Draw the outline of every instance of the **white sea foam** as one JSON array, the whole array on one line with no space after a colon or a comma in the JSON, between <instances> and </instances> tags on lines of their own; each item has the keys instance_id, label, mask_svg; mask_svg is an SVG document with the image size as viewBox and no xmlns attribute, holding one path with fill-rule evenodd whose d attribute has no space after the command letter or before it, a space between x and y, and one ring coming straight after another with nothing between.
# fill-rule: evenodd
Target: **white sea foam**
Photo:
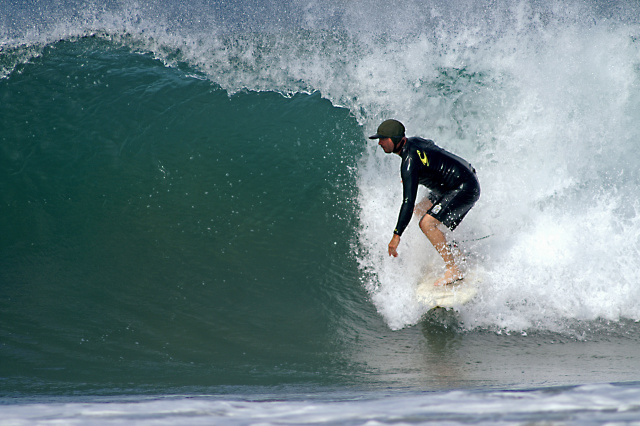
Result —
<instances>
[{"instance_id":1,"label":"white sea foam","mask_svg":"<svg viewBox=\"0 0 640 426\"><path fill-rule=\"evenodd\" d=\"M638 420L638 386L588 385L565 389L514 391L490 391L484 392L454 391L404 395L363 394L312 395L284 400L281 394L272 400L269 395L248 399L244 398L199 396L184 397L174 396L153 399L143 397L122 401L116 399L97 402L70 403L50 402L40 404L6 405L1 408L2 424L21 425L60 424L105 425L131 423L138 425L172 425L177 424L204 425L219 423L234 425L257 424L365 424L431 423L436 422L450 424L511 424L561 422L565 424L626 424Z\"/></svg>"},{"instance_id":2,"label":"white sea foam","mask_svg":"<svg viewBox=\"0 0 640 426\"><path fill-rule=\"evenodd\" d=\"M399 68L395 79L389 79L381 72L368 84L372 86L390 85L390 95L366 124L371 132L382 118L395 117L405 122L409 133L432 138L443 147L468 159L477 168L483 192L480 201L454 234L461 241L488 234L492 237L472 245L477 258L474 267L483 278L479 299L461 309L465 322L471 326L523 329L534 328L563 330L568 320L640 318L640 308L633 301L640 297L638 203L637 142L640 130L637 123L639 88L639 47L633 36L640 27L577 20L567 23L567 15L555 16L543 25L536 24L536 16L519 9L522 29L485 35L477 33L444 34L436 47L419 37L387 58ZM418 321L423 311L413 302L412 291L421 267L439 267L436 251L424 245L415 219L402 239L400 259L386 260L385 254L400 204L399 196L398 157L384 155L373 147L367 151L361 163L360 178L363 229L360 236L370 255L361 259L363 267L377 272L370 285L371 297L391 328L400 328ZM421 63L423 71L412 74L411 64ZM422 75L431 76L425 84L419 81Z\"/></svg>"}]
</instances>

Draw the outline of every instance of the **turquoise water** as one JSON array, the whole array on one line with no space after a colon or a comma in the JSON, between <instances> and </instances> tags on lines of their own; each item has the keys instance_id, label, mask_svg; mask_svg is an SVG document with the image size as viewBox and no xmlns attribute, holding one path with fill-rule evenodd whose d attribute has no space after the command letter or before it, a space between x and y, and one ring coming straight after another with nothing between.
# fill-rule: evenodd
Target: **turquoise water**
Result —
<instances>
[{"instance_id":1,"label":"turquoise water","mask_svg":"<svg viewBox=\"0 0 640 426\"><path fill-rule=\"evenodd\" d=\"M15 372L33 368L45 377L70 378L69 370L77 371L78 379L91 382L138 376L184 383L234 383L238 380L264 383L260 376L285 365L302 363L301 380L341 361L335 354L340 337L333 335L346 302L366 298L353 257L334 256L347 251L355 236L353 169L359 149L349 142L359 136L357 125L345 109L334 108L317 94L286 97L273 93L243 93L230 97L214 84L100 40L85 39L53 44L21 72L3 81L3 117L13 119L3 122L3 229L8 230L3 241L3 332L10 342L6 366ZM194 365L208 365L206 374ZM260 374L249 374L256 363Z\"/></svg>"},{"instance_id":2,"label":"turquoise water","mask_svg":"<svg viewBox=\"0 0 640 426\"><path fill-rule=\"evenodd\" d=\"M176 424L224 421L231 424L304 422L344 424L447 421L453 424L542 421L607 423L638 421L640 257L637 150L640 107L639 15L635 3L443 3L378 5L374 2L193 4L129 2L85 3L6 2L0 5L0 369L0 411L8 423L38 424L53 420L82 424L126 422ZM403 120L410 134L428 137L471 162L479 173L483 196L452 237L460 242L480 286L477 299L453 312L429 312L414 299L415 286L425 271L442 269L441 261L413 222L403 236L397 260L385 255L401 202L398 158L384 155L366 136L389 116Z\"/></svg>"}]
</instances>

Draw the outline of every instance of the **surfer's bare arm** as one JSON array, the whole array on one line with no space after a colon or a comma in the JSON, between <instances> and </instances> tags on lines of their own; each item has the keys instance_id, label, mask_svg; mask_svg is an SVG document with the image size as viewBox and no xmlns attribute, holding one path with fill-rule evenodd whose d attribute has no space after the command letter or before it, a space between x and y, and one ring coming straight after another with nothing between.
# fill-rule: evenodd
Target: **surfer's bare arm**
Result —
<instances>
[{"instance_id":1,"label":"surfer's bare arm","mask_svg":"<svg viewBox=\"0 0 640 426\"><path fill-rule=\"evenodd\" d=\"M390 256L396 257L398 256L397 249L398 246L400 242L400 236L396 234L394 234L392 239L388 246L388 252Z\"/></svg>"}]
</instances>

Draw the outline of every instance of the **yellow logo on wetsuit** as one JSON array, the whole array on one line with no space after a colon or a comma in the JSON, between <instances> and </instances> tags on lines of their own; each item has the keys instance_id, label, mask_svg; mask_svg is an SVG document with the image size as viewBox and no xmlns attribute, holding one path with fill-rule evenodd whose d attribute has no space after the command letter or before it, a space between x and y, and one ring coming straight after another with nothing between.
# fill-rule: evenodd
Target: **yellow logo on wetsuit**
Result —
<instances>
[{"instance_id":1,"label":"yellow logo on wetsuit","mask_svg":"<svg viewBox=\"0 0 640 426\"><path fill-rule=\"evenodd\" d=\"M429 166L429 162L426 153L423 153L419 150L417 150L417 153L423 165Z\"/></svg>"}]
</instances>

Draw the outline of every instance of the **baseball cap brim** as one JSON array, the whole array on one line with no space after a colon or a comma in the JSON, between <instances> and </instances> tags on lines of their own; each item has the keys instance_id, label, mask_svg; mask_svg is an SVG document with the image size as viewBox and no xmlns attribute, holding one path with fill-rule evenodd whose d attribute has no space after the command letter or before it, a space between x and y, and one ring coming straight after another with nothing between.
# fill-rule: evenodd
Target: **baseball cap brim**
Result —
<instances>
[{"instance_id":1,"label":"baseball cap brim","mask_svg":"<svg viewBox=\"0 0 640 426\"><path fill-rule=\"evenodd\" d=\"M369 137L369 139L389 138L400 137L404 137L405 133L405 129L403 124L396 120L392 119L388 119L381 123L377 130L376 134Z\"/></svg>"}]
</instances>

